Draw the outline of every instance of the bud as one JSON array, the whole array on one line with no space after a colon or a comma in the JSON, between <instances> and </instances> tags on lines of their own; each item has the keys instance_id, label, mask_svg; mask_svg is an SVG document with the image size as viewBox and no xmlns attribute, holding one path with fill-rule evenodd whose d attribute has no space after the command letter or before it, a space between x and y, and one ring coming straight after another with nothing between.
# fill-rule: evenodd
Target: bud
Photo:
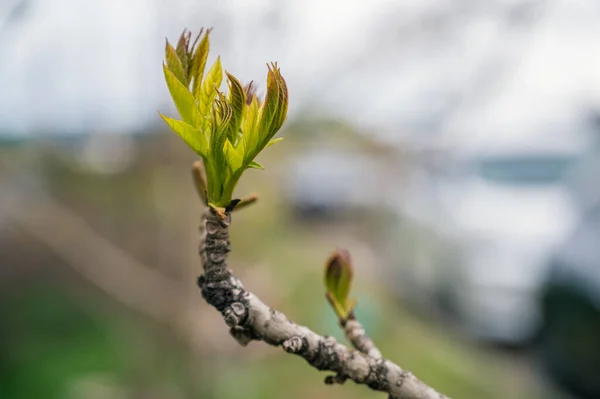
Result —
<instances>
[{"instance_id":1,"label":"bud","mask_svg":"<svg viewBox=\"0 0 600 399\"><path fill-rule=\"evenodd\" d=\"M347 320L355 305L356 301L348 298L353 275L353 268L349 252L343 249L332 253L326 263L325 276L326 296L337 315L339 319L343 321Z\"/></svg>"}]
</instances>

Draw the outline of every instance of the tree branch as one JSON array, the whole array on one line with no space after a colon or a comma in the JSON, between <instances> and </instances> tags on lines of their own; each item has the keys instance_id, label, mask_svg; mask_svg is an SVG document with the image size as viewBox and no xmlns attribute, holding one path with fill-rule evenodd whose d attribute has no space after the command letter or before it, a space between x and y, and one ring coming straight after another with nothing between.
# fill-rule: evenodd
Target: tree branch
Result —
<instances>
[{"instance_id":1,"label":"tree branch","mask_svg":"<svg viewBox=\"0 0 600 399\"><path fill-rule=\"evenodd\" d=\"M201 238L199 252L205 273L198 278L198 285L205 300L222 314L231 334L243 346L254 340L263 341L273 346L281 346L285 351L302 357L311 365L319 370L332 371L335 375L326 377L326 383L338 383L350 379L357 383L367 385L372 389L389 393L390 397L408 399L442 399L446 397L422 382L409 372L390 361L379 357L366 355L346 347L331 337L318 335L306 327L298 325L291 321L283 314L267 306L254 294L245 290L242 284L227 267L226 261L230 246L228 230L231 219L231 211L219 212L214 208L210 208L204 214L201 225Z\"/></svg>"}]
</instances>

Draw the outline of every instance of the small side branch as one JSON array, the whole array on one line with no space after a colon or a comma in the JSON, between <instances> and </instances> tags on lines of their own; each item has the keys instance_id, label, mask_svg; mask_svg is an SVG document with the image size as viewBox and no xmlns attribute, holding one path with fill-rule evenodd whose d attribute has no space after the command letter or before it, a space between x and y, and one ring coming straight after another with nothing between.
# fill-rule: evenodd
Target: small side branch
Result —
<instances>
[{"instance_id":1,"label":"small side branch","mask_svg":"<svg viewBox=\"0 0 600 399\"><path fill-rule=\"evenodd\" d=\"M335 376L326 378L331 383L338 383L350 379L357 383L366 385L372 389L385 392L394 398L417 399L442 399L446 397L419 380L412 374L394 363L379 356L373 356L372 347L364 354L338 343L334 338L317 334L305 326L298 325L291 321L283 314L271 308L252 293L245 290L242 284L227 267L226 260L230 247L228 229L231 219L231 212L227 211L224 218L216 212L213 207L206 211L201 224L200 254L205 273L197 279L203 298L221 313L233 336L240 344L245 345L254 340L262 341L274 346L281 346L285 351L302 357L312 366L319 370L334 372ZM362 328L351 323L349 328L359 338L367 334L358 334ZM362 337L357 343L366 348L367 343Z\"/></svg>"},{"instance_id":2,"label":"small side branch","mask_svg":"<svg viewBox=\"0 0 600 399\"><path fill-rule=\"evenodd\" d=\"M354 312L351 312L347 320L340 321L340 324L348 341L352 344L354 348L367 355L376 358L381 358L382 354L376 346L372 339L368 336L363 326L356 318Z\"/></svg>"}]
</instances>

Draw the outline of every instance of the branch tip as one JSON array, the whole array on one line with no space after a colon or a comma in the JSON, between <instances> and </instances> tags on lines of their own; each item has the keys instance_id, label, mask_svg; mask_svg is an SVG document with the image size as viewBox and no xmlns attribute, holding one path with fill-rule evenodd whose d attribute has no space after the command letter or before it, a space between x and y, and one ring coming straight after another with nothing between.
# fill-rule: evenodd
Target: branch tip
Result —
<instances>
[{"instance_id":1,"label":"branch tip","mask_svg":"<svg viewBox=\"0 0 600 399\"><path fill-rule=\"evenodd\" d=\"M208 190L207 179L205 169L202 160L198 160L192 163L192 176L195 188L198 195L205 206L208 206L208 196L207 194Z\"/></svg>"},{"instance_id":2,"label":"branch tip","mask_svg":"<svg viewBox=\"0 0 600 399\"><path fill-rule=\"evenodd\" d=\"M241 198L237 204L234 210L238 211L254 203L259 199L259 195L257 193L253 193L249 195Z\"/></svg>"}]
</instances>

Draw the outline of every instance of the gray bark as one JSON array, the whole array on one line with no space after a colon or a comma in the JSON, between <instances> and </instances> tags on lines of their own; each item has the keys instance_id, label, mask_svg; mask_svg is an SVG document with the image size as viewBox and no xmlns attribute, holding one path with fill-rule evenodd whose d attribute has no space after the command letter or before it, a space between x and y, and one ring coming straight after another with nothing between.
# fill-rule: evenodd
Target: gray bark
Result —
<instances>
[{"instance_id":1,"label":"gray bark","mask_svg":"<svg viewBox=\"0 0 600 399\"><path fill-rule=\"evenodd\" d=\"M197 279L204 299L221 313L233 337L243 346L254 340L262 341L274 346L280 346L287 352L300 356L316 369L335 373L325 378L326 383L341 383L348 379L360 384L364 384L372 389L388 393L390 397L406 399L438 399L446 397L419 380L412 374L394 363L379 356L373 356L375 345L367 350L370 355L351 349L339 343L332 337L318 335L307 327L298 325L291 321L283 314L269 307L254 294L245 290L242 284L227 267L226 261L230 246L228 230L231 219L230 211L225 212L224 219L213 210L209 209L204 215L201 225L201 239L199 251L205 273ZM357 326L352 324L348 327L356 333ZM358 345L366 345L364 338Z\"/></svg>"}]
</instances>

